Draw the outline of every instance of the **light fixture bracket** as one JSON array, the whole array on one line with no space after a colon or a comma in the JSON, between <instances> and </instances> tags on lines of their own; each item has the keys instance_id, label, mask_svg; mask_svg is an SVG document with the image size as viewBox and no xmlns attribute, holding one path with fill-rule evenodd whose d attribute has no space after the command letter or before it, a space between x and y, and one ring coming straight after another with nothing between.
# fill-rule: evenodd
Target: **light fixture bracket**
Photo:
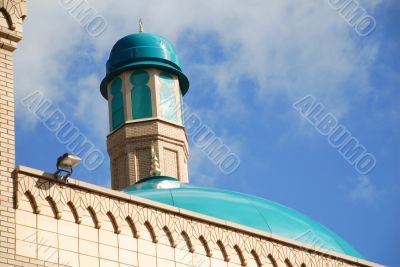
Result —
<instances>
[{"instance_id":1,"label":"light fixture bracket","mask_svg":"<svg viewBox=\"0 0 400 267\"><path fill-rule=\"evenodd\" d=\"M73 167L77 165L81 160L79 157L68 153L65 153L65 154L59 157L56 164L57 170L54 174L54 178L58 180L64 180L66 184L67 182L68 184L68 178L72 175L73 171Z\"/></svg>"}]
</instances>

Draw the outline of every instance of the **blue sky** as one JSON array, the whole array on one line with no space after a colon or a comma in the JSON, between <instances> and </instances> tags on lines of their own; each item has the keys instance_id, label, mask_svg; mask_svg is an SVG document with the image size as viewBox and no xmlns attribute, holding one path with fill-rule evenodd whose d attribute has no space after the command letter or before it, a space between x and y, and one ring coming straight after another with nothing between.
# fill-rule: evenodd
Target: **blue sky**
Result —
<instances>
[{"instance_id":1,"label":"blue sky","mask_svg":"<svg viewBox=\"0 0 400 267\"><path fill-rule=\"evenodd\" d=\"M146 30L166 37L174 43L192 86L183 100L241 159L239 170L227 176L192 142L190 164L190 180L193 184L227 189L260 196L278 202L302 212L334 230L369 260L390 266L399 266L400 231L398 230L400 193L400 120L398 104L400 100L399 21L400 4L395 1L366 0L357 2L376 20L376 30L363 38L325 1L252 1L252 5L245 1L164 1L91 1L87 2L108 22L108 27L100 36L94 37L57 0L41 0L29 3L29 14L25 26L25 38L16 53L15 65L17 164L53 172L57 157L68 150L60 141L20 101L37 89L74 124L106 157L105 163L92 172L81 165L74 170L74 178L105 186L110 184L109 163L105 145L108 128L107 102L100 96L99 83L104 76L105 64L111 47L119 38L137 31L137 20L142 17ZM307 95L312 95L320 103L376 158L376 166L368 175L362 175L306 120L293 107L293 103Z\"/></svg>"}]
</instances>

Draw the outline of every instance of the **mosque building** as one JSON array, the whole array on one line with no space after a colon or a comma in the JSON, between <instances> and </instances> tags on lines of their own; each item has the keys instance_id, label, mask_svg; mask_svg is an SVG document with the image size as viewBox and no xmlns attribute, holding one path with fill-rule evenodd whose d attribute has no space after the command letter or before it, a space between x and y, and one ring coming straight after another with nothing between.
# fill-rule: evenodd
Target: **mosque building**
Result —
<instances>
[{"instance_id":1,"label":"mosque building","mask_svg":"<svg viewBox=\"0 0 400 267\"><path fill-rule=\"evenodd\" d=\"M189 81L182 69L176 52L171 42L158 35L144 32L141 25L140 32L123 37L113 47L106 65L106 74L100 85L100 91L109 109L109 122L110 132L107 138L107 148L110 160L112 190L74 179L56 179L54 174L15 164L14 96L13 81L13 53L23 36L22 26L26 13L26 0L1 0L0 5L0 127L0 266L70 266L93 267L240 267L297 267L330 266L378 267L382 265L365 260L355 249L333 232L307 216L274 202L254 196L218 189L203 188L190 185L188 170L189 147L184 122L183 99L189 88ZM60 158L58 164L72 168L77 158L68 154ZM68 168L60 168L58 173L68 172Z\"/></svg>"}]
</instances>

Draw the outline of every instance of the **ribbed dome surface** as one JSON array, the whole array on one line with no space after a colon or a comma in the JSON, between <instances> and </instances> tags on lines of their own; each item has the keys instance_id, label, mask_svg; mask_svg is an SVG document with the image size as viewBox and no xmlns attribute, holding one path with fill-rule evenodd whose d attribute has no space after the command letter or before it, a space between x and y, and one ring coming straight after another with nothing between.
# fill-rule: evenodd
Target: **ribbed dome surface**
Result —
<instances>
[{"instance_id":1,"label":"ribbed dome surface","mask_svg":"<svg viewBox=\"0 0 400 267\"><path fill-rule=\"evenodd\" d=\"M144 33L137 33L126 36L118 41L112 48L106 67L106 75L101 84L101 92L104 97L107 98L107 85L114 77L127 70L152 67L168 71L178 76L182 93L184 95L187 91L189 87L189 82L187 78L182 72L181 65L174 47L173 46L170 41L156 34Z\"/></svg>"},{"instance_id":2,"label":"ribbed dome surface","mask_svg":"<svg viewBox=\"0 0 400 267\"><path fill-rule=\"evenodd\" d=\"M130 187L123 190L124 192L141 197L206 215L220 219L233 222L267 232L295 240L313 245L317 247L345 254L362 259L363 258L360 254L341 238L333 232L310 218L296 211L271 201L257 197L240 193L214 189L196 187L181 183L174 178L168 177L152 177L144 180Z\"/></svg>"}]
</instances>

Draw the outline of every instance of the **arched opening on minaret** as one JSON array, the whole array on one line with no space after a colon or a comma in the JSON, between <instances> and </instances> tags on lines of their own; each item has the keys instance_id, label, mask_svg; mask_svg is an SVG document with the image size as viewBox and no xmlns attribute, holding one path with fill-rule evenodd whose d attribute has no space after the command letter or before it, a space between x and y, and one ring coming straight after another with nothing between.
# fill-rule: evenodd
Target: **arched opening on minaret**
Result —
<instances>
[{"instance_id":1,"label":"arched opening on minaret","mask_svg":"<svg viewBox=\"0 0 400 267\"><path fill-rule=\"evenodd\" d=\"M132 110L132 119L139 119L150 118L153 116L152 107L152 98L151 89L148 85L150 77L147 71L140 70L133 72L130 79L132 86L131 96Z\"/></svg>"},{"instance_id":2,"label":"arched opening on minaret","mask_svg":"<svg viewBox=\"0 0 400 267\"><path fill-rule=\"evenodd\" d=\"M175 80L171 74L163 72L159 74L158 78L160 86L159 88L160 100L160 109L161 117L164 119L175 122L178 122L177 111L177 103L175 91Z\"/></svg>"}]
</instances>

